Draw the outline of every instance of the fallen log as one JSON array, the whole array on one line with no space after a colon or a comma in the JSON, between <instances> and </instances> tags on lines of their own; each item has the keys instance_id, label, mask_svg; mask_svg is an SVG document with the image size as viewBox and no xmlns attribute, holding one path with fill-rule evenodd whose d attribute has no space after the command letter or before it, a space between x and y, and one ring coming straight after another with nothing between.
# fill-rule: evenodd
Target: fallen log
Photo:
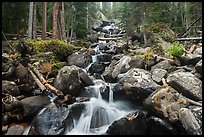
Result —
<instances>
[{"instance_id":1,"label":"fallen log","mask_svg":"<svg viewBox=\"0 0 204 137\"><path fill-rule=\"evenodd\" d=\"M188 38L176 38L177 41L184 41L197 40L202 40L202 37L190 37Z\"/></svg>"},{"instance_id":2,"label":"fallen log","mask_svg":"<svg viewBox=\"0 0 204 137\"><path fill-rule=\"evenodd\" d=\"M122 39L122 37L114 38L106 38L98 37L98 40L106 41L107 40L111 40L115 41L121 39Z\"/></svg>"},{"instance_id":3,"label":"fallen log","mask_svg":"<svg viewBox=\"0 0 204 137\"><path fill-rule=\"evenodd\" d=\"M41 91L45 91L46 89L46 88L37 77L30 69L29 67L28 70L31 74L34 80L38 86L41 90Z\"/></svg>"},{"instance_id":4,"label":"fallen log","mask_svg":"<svg viewBox=\"0 0 204 137\"><path fill-rule=\"evenodd\" d=\"M50 89L50 91L60 96L63 96L65 94L61 93L63 92L59 90L54 87L48 83L47 82L44 78L42 74L36 69L38 68L36 68L30 64L28 64L28 67L33 70L40 80L41 81L43 85L49 89Z\"/></svg>"}]
</instances>

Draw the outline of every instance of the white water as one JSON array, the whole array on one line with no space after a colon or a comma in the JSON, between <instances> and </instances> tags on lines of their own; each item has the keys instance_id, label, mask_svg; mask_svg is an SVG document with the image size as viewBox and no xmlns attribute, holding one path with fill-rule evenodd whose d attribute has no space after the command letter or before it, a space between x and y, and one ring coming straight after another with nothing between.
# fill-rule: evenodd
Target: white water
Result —
<instances>
[{"instance_id":1,"label":"white water","mask_svg":"<svg viewBox=\"0 0 204 137\"><path fill-rule=\"evenodd\" d=\"M129 111L120 109L120 107L118 103L117 106L111 102L110 103L102 99L99 88L101 86L96 85L94 90L93 90L97 96L98 97L91 97L89 102L84 102L84 103L86 106L85 110L82 113L78 121L75 121L74 128L70 131L65 134L70 135L77 135L82 134L80 135L95 134L104 134L108 128L109 125L116 120L126 115Z\"/></svg>"}]
</instances>

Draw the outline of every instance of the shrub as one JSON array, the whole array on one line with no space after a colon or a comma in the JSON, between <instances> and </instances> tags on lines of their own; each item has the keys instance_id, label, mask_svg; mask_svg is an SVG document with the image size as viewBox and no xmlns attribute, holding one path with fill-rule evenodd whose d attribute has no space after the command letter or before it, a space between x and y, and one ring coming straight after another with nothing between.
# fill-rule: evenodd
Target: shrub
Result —
<instances>
[{"instance_id":1,"label":"shrub","mask_svg":"<svg viewBox=\"0 0 204 137\"><path fill-rule=\"evenodd\" d=\"M185 50L184 45L180 44L178 43L180 42L174 42L172 45L172 47L168 49L167 53L171 56L169 57L178 57L182 56Z\"/></svg>"}]
</instances>

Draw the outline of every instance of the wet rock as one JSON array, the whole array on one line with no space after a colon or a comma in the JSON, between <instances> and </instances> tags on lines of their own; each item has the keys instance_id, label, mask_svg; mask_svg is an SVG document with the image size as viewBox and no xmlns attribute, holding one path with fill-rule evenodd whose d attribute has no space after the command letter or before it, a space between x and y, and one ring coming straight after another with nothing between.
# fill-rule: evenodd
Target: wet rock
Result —
<instances>
[{"instance_id":1,"label":"wet rock","mask_svg":"<svg viewBox=\"0 0 204 137\"><path fill-rule=\"evenodd\" d=\"M160 118L158 117L152 116L147 119L148 130L148 134L151 135L176 135L177 133L176 129L168 122L167 121Z\"/></svg>"},{"instance_id":2,"label":"wet rock","mask_svg":"<svg viewBox=\"0 0 204 137\"><path fill-rule=\"evenodd\" d=\"M97 58L98 62L111 62L112 58L112 55L111 54L103 53L105 54L98 55Z\"/></svg>"},{"instance_id":3,"label":"wet rock","mask_svg":"<svg viewBox=\"0 0 204 137\"><path fill-rule=\"evenodd\" d=\"M65 66L59 70L59 71L54 81L54 87L55 87L60 90L65 94L71 94L69 95L76 96L79 92L79 88L80 90L83 85L82 80L81 82L80 77L79 75L81 71L82 70L78 67L73 65L71 66Z\"/></svg>"},{"instance_id":4,"label":"wet rock","mask_svg":"<svg viewBox=\"0 0 204 137\"><path fill-rule=\"evenodd\" d=\"M202 59L202 55L192 54L187 54L184 56L182 56L178 58L182 66L185 65L196 65L196 63L197 63Z\"/></svg>"},{"instance_id":5,"label":"wet rock","mask_svg":"<svg viewBox=\"0 0 204 137\"><path fill-rule=\"evenodd\" d=\"M24 130L24 127L20 125L11 125L13 126L9 127L7 133L4 135L22 135Z\"/></svg>"},{"instance_id":6,"label":"wet rock","mask_svg":"<svg viewBox=\"0 0 204 137\"><path fill-rule=\"evenodd\" d=\"M86 84L84 85L87 86L94 85L94 81L93 83L92 79L90 79L90 78L87 74L86 72L82 71L81 71L79 75L82 82Z\"/></svg>"},{"instance_id":7,"label":"wet rock","mask_svg":"<svg viewBox=\"0 0 204 137\"><path fill-rule=\"evenodd\" d=\"M76 53L78 52L71 54L73 55L68 56L67 61L69 66L70 65L74 65L82 68L86 68L92 61L92 58L90 54L84 53Z\"/></svg>"},{"instance_id":8,"label":"wet rock","mask_svg":"<svg viewBox=\"0 0 204 137\"><path fill-rule=\"evenodd\" d=\"M20 95L20 91L19 91L18 87L15 82L12 81L2 80L2 93L8 93L13 96L17 96Z\"/></svg>"},{"instance_id":9,"label":"wet rock","mask_svg":"<svg viewBox=\"0 0 204 137\"><path fill-rule=\"evenodd\" d=\"M158 70L158 68L167 70L171 67L171 63L167 60L164 60L151 67L151 72L155 69L157 68Z\"/></svg>"},{"instance_id":10,"label":"wet rock","mask_svg":"<svg viewBox=\"0 0 204 137\"><path fill-rule=\"evenodd\" d=\"M174 73L170 73L167 78L167 83L179 92L181 93L185 96L191 99L196 100L202 100L202 81L193 75L192 73L188 72L172 72Z\"/></svg>"},{"instance_id":11,"label":"wet rock","mask_svg":"<svg viewBox=\"0 0 204 137\"><path fill-rule=\"evenodd\" d=\"M44 107L50 103L50 99L46 96L31 96L33 97L28 97L21 100L20 102L22 103L23 107L24 116L34 116Z\"/></svg>"},{"instance_id":12,"label":"wet rock","mask_svg":"<svg viewBox=\"0 0 204 137\"><path fill-rule=\"evenodd\" d=\"M65 130L66 124L66 119L68 115L69 112L67 108L65 107L57 107L57 106L53 104L49 104L42 113L36 116L32 122L30 130L28 134L29 135L59 135L64 133L66 129Z\"/></svg>"},{"instance_id":13,"label":"wet rock","mask_svg":"<svg viewBox=\"0 0 204 137\"><path fill-rule=\"evenodd\" d=\"M98 128L103 126L109 124L108 119L108 114L107 114L105 109L103 107L99 106L98 106L94 108L91 120L91 123L90 128Z\"/></svg>"},{"instance_id":14,"label":"wet rock","mask_svg":"<svg viewBox=\"0 0 204 137\"><path fill-rule=\"evenodd\" d=\"M146 98L148 96L155 90L161 86L157 84L151 79L151 73L145 70L136 68L133 68L128 71L128 72L121 74L118 75L118 83L119 89L123 91L129 96L134 99L138 100L142 100Z\"/></svg>"},{"instance_id":15,"label":"wet rock","mask_svg":"<svg viewBox=\"0 0 204 137\"><path fill-rule=\"evenodd\" d=\"M167 73L167 71L163 69L154 69L152 73L152 79L156 82L161 84L162 78L164 78Z\"/></svg>"},{"instance_id":16,"label":"wet rock","mask_svg":"<svg viewBox=\"0 0 204 137\"><path fill-rule=\"evenodd\" d=\"M103 64L105 63L94 62L89 69L89 73L91 74L95 73L102 74L104 72L105 68L107 65Z\"/></svg>"},{"instance_id":17,"label":"wet rock","mask_svg":"<svg viewBox=\"0 0 204 137\"><path fill-rule=\"evenodd\" d=\"M105 43L99 43L99 49L103 51L104 50L108 50L109 49L107 44Z\"/></svg>"},{"instance_id":18,"label":"wet rock","mask_svg":"<svg viewBox=\"0 0 204 137\"><path fill-rule=\"evenodd\" d=\"M202 58L195 66L196 71L200 74L202 75Z\"/></svg>"},{"instance_id":19,"label":"wet rock","mask_svg":"<svg viewBox=\"0 0 204 137\"><path fill-rule=\"evenodd\" d=\"M144 112L140 111L138 112L136 112L132 114L130 114L126 117L124 117L120 119L115 121L109 126L107 131L106 131L108 135L143 135L147 134L147 127L146 118Z\"/></svg>"},{"instance_id":20,"label":"wet rock","mask_svg":"<svg viewBox=\"0 0 204 137\"><path fill-rule=\"evenodd\" d=\"M152 111L156 113L161 116L167 117L169 121L174 122L178 121L179 119L179 118L178 114L180 109L185 107L189 105L189 104L183 96L179 94L176 90L169 86L165 86L167 87L163 87L155 91L150 95L143 101L143 105Z\"/></svg>"}]
</instances>

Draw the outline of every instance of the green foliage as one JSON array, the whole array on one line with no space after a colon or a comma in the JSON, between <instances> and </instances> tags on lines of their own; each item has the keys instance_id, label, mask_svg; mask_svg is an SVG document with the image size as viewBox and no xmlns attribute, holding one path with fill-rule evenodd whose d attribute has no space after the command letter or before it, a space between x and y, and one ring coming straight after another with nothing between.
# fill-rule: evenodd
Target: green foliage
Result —
<instances>
[{"instance_id":1,"label":"green foliage","mask_svg":"<svg viewBox=\"0 0 204 137\"><path fill-rule=\"evenodd\" d=\"M171 48L170 49L169 48L167 52L170 56L170 58L175 57L179 57L183 55L181 54L183 54L185 50L184 45L180 44L179 45L179 41L178 43L177 41L173 43Z\"/></svg>"},{"instance_id":2,"label":"green foliage","mask_svg":"<svg viewBox=\"0 0 204 137\"><path fill-rule=\"evenodd\" d=\"M149 60L153 60L154 58L154 53L152 49L151 51L147 51L143 56L144 59L148 61Z\"/></svg>"},{"instance_id":3,"label":"green foliage","mask_svg":"<svg viewBox=\"0 0 204 137\"><path fill-rule=\"evenodd\" d=\"M60 60L66 60L67 57L77 50L81 49L81 47L78 47L71 44L65 43L64 41L55 39L49 39L45 40L37 39L25 39L24 42L28 44L31 44L30 50L33 49L35 54L38 53L48 52L50 51L54 53L56 57Z\"/></svg>"}]
</instances>

